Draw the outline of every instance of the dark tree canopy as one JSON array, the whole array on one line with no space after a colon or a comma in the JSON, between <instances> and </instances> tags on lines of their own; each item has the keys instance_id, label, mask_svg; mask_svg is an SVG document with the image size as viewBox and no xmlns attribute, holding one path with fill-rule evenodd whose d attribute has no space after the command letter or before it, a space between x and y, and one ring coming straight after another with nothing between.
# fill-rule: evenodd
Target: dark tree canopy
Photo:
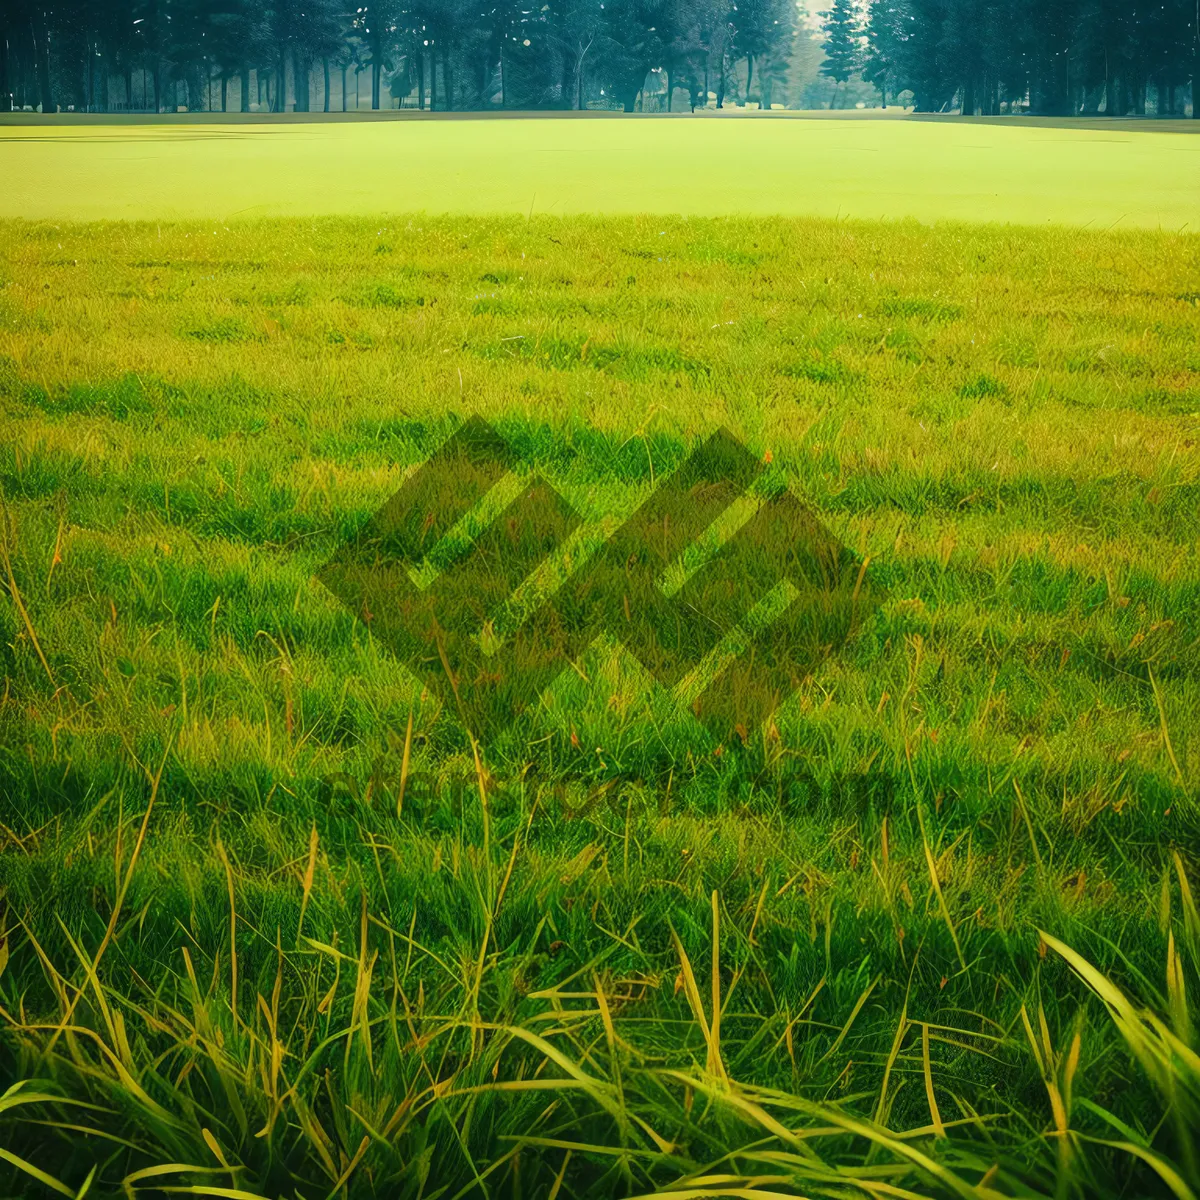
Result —
<instances>
[{"instance_id":1,"label":"dark tree canopy","mask_svg":"<svg viewBox=\"0 0 1200 1200\"><path fill-rule=\"evenodd\" d=\"M1200 2L1189 0L1018 0L1013 4L984 0L837 0L826 16L826 74L839 81L856 72L880 89L885 104L907 90L917 111L957 110L970 115L1021 112L1055 116L1088 114L1182 116L1190 88L1193 116L1200 117L1197 77L1200 73Z\"/></svg>"},{"instance_id":2,"label":"dark tree canopy","mask_svg":"<svg viewBox=\"0 0 1200 1200\"><path fill-rule=\"evenodd\" d=\"M724 101L735 91L768 107L785 75L798 14L793 0L545 0L359 0L0 0L0 109L165 110L307 111L352 103L377 108L401 104L436 109L624 107L650 109ZM825 17L825 60L820 73L838 85L857 78L878 89L886 107L902 96L919 111L1022 112L1050 115L1199 115L1200 0L834 0Z\"/></svg>"},{"instance_id":3,"label":"dark tree canopy","mask_svg":"<svg viewBox=\"0 0 1200 1200\"><path fill-rule=\"evenodd\" d=\"M0 0L0 106L83 111L170 111L176 110L307 111L350 103L379 108L399 103L429 109L633 107L685 102L706 104L710 89L723 100L727 78L743 78L746 92L768 102L791 45L795 16L789 0L548 0L394 0Z\"/></svg>"}]
</instances>

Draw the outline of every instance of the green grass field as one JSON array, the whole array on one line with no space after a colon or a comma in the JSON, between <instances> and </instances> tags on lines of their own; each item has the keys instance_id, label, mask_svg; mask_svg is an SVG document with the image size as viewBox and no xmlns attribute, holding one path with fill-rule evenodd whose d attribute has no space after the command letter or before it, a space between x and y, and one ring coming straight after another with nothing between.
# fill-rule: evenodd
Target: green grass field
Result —
<instances>
[{"instance_id":1,"label":"green grass field","mask_svg":"<svg viewBox=\"0 0 1200 1200\"><path fill-rule=\"evenodd\" d=\"M0 224L0 483L4 503L0 611L0 1081L29 1081L0 1100L0 1191L7 1195L335 1197L823 1196L1193 1196L1200 1194L1197 875L1200 811L1200 240L1176 233L805 219L521 215ZM862 557L885 599L844 651L808 674L768 727L719 746L615 644L599 644L540 699L529 721L473 748L458 722L313 577L332 551L471 413L486 417L598 531L626 515L713 429L726 425ZM117 190L44 197L86 215L120 215ZM803 770L821 786L806 804L784 803L783 780ZM249 185L229 179L195 203L226 212ZM634 138L648 121L570 126ZM358 186L333 165L319 186Z\"/></svg>"},{"instance_id":2,"label":"green grass field","mask_svg":"<svg viewBox=\"0 0 1200 1200\"><path fill-rule=\"evenodd\" d=\"M762 118L715 114L633 118L322 121L255 124L236 119L220 123L77 123L13 115L0 124L0 217L55 220L204 219L256 216L375 215L382 212L605 214L665 213L715 216L743 214L936 219L1197 231L1200 226L1200 139L1190 122L1115 122L1102 129L1065 123L884 118L810 119L782 113Z\"/></svg>"}]
</instances>

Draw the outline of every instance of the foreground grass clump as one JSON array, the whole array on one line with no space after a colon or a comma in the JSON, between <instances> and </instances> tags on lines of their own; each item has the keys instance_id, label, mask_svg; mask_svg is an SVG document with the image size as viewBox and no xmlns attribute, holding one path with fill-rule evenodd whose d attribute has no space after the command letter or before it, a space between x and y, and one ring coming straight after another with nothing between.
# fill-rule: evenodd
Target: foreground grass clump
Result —
<instances>
[{"instance_id":1,"label":"foreground grass clump","mask_svg":"<svg viewBox=\"0 0 1200 1200\"><path fill-rule=\"evenodd\" d=\"M0 1146L10 1189L259 1196L678 1195L1194 1195L1200 1070L1188 994L1200 985L1200 927L1195 908L1200 690L1200 243L1182 236L806 222L433 220L0 228L0 484L3 488L0 739L0 1071L19 1086L0 1100ZM543 696L531 722L479 747L312 577L334 549L472 412L489 419L597 530L628 514L701 436L724 424L818 510L886 596L849 648L808 675L768 727L719 745L614 644L599 644Z\"/></svg>"}]
</instances>

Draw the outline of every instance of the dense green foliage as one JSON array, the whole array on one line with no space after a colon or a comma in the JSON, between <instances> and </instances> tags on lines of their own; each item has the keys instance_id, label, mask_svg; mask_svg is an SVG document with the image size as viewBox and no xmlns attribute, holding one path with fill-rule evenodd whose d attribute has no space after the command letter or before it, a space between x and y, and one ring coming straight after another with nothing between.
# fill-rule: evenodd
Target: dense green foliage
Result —
<instances>
[{"instance_id":1,"label":"dense green foliage","mask_svg":"<svg viewBox=\"0 0 1200 1200\"><path fill-rule=\"evenodd\" d=\"M111 1195L178 1189L229 1197L633 1196L675 1183L678 1196L1195 1196L1200 1064L1187 994L1200 986L1196 848L1200 841L1200 365L1196 345L1200 241L1184 235L805 221L413 219L0 226L0 658L0 1077L28 1084L0 1098L0 1191ZM312 577L331 552L469 412L486 416L596 529L628 513L699 437L725 424L862 557L887 599L845 652L812 672L770 725L719 745L613 643L600 643L544 695L529 723L474 748L457 722Z\"/></svg>"},{"instance_id":2,"label":"dense green foliage","mask_svg":"<svg viewBox=\"0 0 1200 1200\"><path fill-rule=\"evenodd\" d=\"M523 9L519 0L473 6L460 0L374 0L353 9L337 0L12 0L0 7L0 104L15 91L17 107L40 105L44 113L71 106L77 111L225 109L229 103L243 111L329 109L334 86L343 109L348 95L346 69L370 71L371 108L392 107L393 97L430 109L529 108L578 109L596 100L631 110L644 91L670 95L678 86L703 105L711 87L720 107L734 62L745 63L747 91L759 74L755 94L768 103L791 43L795 12L787 0L569 0Z\"/></svg>"},{"instance_id":3,"label":"dense green foliage","mask_svg":"<svg viewBox=\"0 0 1200 1200\"><path fill-rule=\"evenodd\" d=\"M786 103L784 83L799 15L791 0L563 0L523 9L517 0L472 5L462 0L371 0L360 7L333 0L6 0L0 6L0 111L12 103L54 111L168 110L305 111L347 107L353 77L354 107L388 108L397 103L432 109L578 109L590 104L656 111L685 104L722 106L735 86L742 100ZM827 14L826 74L838 81L860 76L878 87L886 105L901 99L921 111L1004 112L1171 116L1200 113L1195 96L1200 60L1200 10L1194 0L1023 0L1015 7L988 0L836 0ZM370 75L360 95L359 73Z\"/></svg>"},{"instance_id":4,"label":"dense green foliage","mask_svg":"<svg viewBox=\"0 0 1200 1200\"><path fill-rule=\"evenodd\" d=\"M840 70L851 64L882 91L885 103L902 91L910 92L918 112L957 108L967 114L1025 111L1055 116L1103 113L1109 115L1183 115L1190 80L1192 116L1200 118L1197 96L1200 71L1200 7L1192 0L1156 0L1146 3L1111 0L1040 0L1015 6L979 0L871 0L860 7L838 0L827 16L827 55Z\"/></svg>"}]
</instances>

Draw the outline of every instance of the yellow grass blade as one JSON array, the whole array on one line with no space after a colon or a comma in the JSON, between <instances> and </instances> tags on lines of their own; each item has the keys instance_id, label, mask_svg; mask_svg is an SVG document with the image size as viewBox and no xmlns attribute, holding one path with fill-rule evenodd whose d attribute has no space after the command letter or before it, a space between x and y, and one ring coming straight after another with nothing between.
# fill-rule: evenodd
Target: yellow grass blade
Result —
<instances>
[{"instance_id":1,"label":"yellow grass blade","mask_svg":"<svg viewBox=\"0 0 1200 1200\"><path fill-rule=\"evenodd\" d=\"M236 940L236 908L234 882L232 868L222 842L218 839L215 848L225 870L230 910L230 939L231 973L230 991L233 1022L236 1031L240 1024L238 1009L238 970Z\"/></svg>"},{"instance_id":2,"label":"yellow grass blade","mask_svg":"<svg viewBox=\"0 0 1200 1200\"><path fill-rule=\"evenodd\" d=\"M42 649L32 622L22 598L14 575L9 548L10 526L10 515L6 507L0 510L0 558L6 571L8 591L14 605L21 617L30 641L47 676L52 688L57 686L53 673Z\"/></svg>"},{"instance_id":3,"label":"yellow grass blade","mask_svg":"<svg viewBox=\"0 0 1200 1200\"><path fill-rule=\"evenodd\" d=\"M559 1171L548 1195L547 1200L557 1200L558 1195L562 1185L566 1170L571 1158L572 1151L568 1150L565 1154Z\"/></svg>"},{"instance_id":4,"label":"yellow grass blade","mask_svg":"<svg viewBox=\"0 0 1200 1200\"><path fill-rule=\"evenodd\" d=\"M820 1061L824 1062L835 1054L842 1044L854 1022L882 977L877 975L859 996L852 1010L834 1042Z\"/></svg>"},{"instance_id":5,"label":"yellow grass blade","mask_svg":"<svg viewBox=\"0 0 1200 1200\"><path fill-rule=\"evenodd\" d=\"M76 1197L76 1192L26 1160L0 1146L0 1159L9 1163L32 1178L37 1180L44 1185L59 1193L72 1198Z\"/></svg>"},{"instance_id":6,"label":"yellow grass blade","mask_svg":"<svg viewBox=\"0 0 1200 1200\"><path fill-rule=\"evenodd\" d=\"M112 1111L83 1101L41 1092L27 1092L23 1090L30 1081L24 1080L11 1085L0 1097L0 1115L22 1105L36 1103L64 1104L101 1112Z\"/></svg>"},{"instance_id":7,"label":"yellow grass blade","mask_svg":"<svg viewBox=\"0 0 1200 1200\"><path fill-rule=\"evenodd\" d=\"M204 1167L183 1163L166 1163L143 1168L133 1172L123 1179L121 1185L124 1191L131 1196L138 1189L136 1185L145 1180L154 1179L169 1175L190 1174L224 1174L226 1169L217 1167Z\"/></svg>"},{"instance_id":8,"label":"yellow grass blade","mask_svg":"<svg viewBox=\"0 0 1200 1200\"><path fill-rule=\"evenodd\" d=\"M396 815L398 819L402 817L404 798L409 770L413 723L413 709L410 705L408 716L402 757L400 777L397 794Z\"/></svg>"},{"instance_id":9,"label":"yellow grass blade","mask_svg":"<svg viewBox=\"0 0 1200 1200\"><path fill-rule=\"evenodd\" d=\"M1183 964L1176 950L1173 932L1169 933L1167 953L1167 984L1168 1006L1176 1035L1185 1043L1190 1043L1192 1039L1192 1031L1186 993L1186 988Z\"/></svg>"},{"instance_id":10,"label":"yellow grass blade","mask_svg":"<svg viewBox=\"0 0 1200 1200\"><path fill-rule=\"evenodd\" d=\"M967 971L967 965L938 878L936 864L929 844L924 825L924 819L920 808L918 806L918 816L925 856L933 890L937 898L940 910L950 934L962 970Z\"/></svg>"},{"instance_id":11,"label":"yellow grass blade","mask_svg":"<svg viewBox=\"0 0 1200 1200\"><path fill-rule=\"evenodd\" d=\"M885 1117L887 1105L887 1092L892 1070L897 1059L906 1033L909 1026L907 1015L907 1007L908 995L906 991L905 1001L897 1025L896 1033L885 1066L884 1074L879 1096L874 1115L874 1121L878 1124L882 1123Z\"/></svg>"},{"instance_id":12,"label":"yellow grass blade","mask_svg":"<svg viewBox=\"0 0 1200 1200\"><path fill-rule=\"evenodd\" d=\"M709 1048L708 1073L721 1077L726 1077L720 1051L720 1032L721 1002L719 964L719 898L715 888L711 895L712 913L712 939L711 984L712 1006L711 1037Z\"/></svg>"},{"instance_id":13,"label":"yellow grass blade","mask_svg":"<svg viewBox=\"0 0 1200 1200\"><path fill-rule=\"evenodd\" d=\"M701 1030L706 1046L706 1071L720 1079L726 1078L723 1065L720 1059L719 1052L714 1045L713 1034L704 1007L691 963L673 926L671 934L680 963L685 994L694 1017Z\"/></svg>"},{"instance_id":14,"label":"yellow grass blade","mask_svg":"<svg viewBox=\"0 0 1200 1200\"><path fill-rule=\"evenodd\" d=\"M813 1118L836 1126L846 1132L862 1138L897 1156L906 1160L941 1183L949 1191L966 1200L980 1200L982 1193L951 1170L894 1134L867 1121L846 1114L836 1107L819 1105L795 1096L785 1097L788 1106ZM724 1093L720 1093L710 1084L694 1076L675 1071L664 1071L662 1075L676 1079L719 1100L726 1098ZM789 1140L799 1141L789 1130Z\"/></svg>"},{"instance_id":15,"label":"yellow grass blade","mask_svg":"<svg viewBox=\"0 0 1200 1200\"><path fill-rule=\"evenodd\" d=\"M329 1194L331 1198L345 1185L361 1161L370 1143L370 1135L364 1135L354 1155L332 1188Z\"/></svg>"},{"instance_id":16,"label":"yellow grass blade","mask_svg":"<svg viewBox=\"0 0 1200 1200\"><path fill-rule=\"evenodd\" d=\"M314 880L319 841L317 826L314 821L310 834L308 858L302 884L302 900L297 929L297 942L301 936L304 918L310 898Z\"/></svg>"},{"instance_id":17,"label":"yellow grass blade","mask_svg":"<svg viewBox=\"0 0 1200 1200\"><path fill-rule=\"evenodd\" d=\"M612 1115L619 1116L619 1111L613 1099L613 1088L608 1084L586 1073L580 1067L544 1038L518 1026L500 1026L499 1028L512 1037L518 1038L537 1049L583 1087Z\"/></svg>"},{"instance_id":18,"label":"yellow grass blade","mask_svg":"<svg viewBox=\"0 0 1200 1200\"><path fill-rule=\"evenodd\" d=\"M1192 894L1182 859L1178 850L1173 850L1172 853L1180 890L1181 904L1184 920L1184 929L1193 957L1193 965L1200 971L1200 911Z\"/></svg>"},{"instance_id":19,"label":"yellow grass blade","mask_svg":"<svg viewBox=\"0 0 1200 1200\"><path fill-rule=\"evenodd\" d=\"M1171 741L1166 712L1161 690L1152 670L1147 664L1147 670L1160 718L1160 725L1163 742L1180 787L1185 789L1186 785Z\"/></svg>"},{"instance_id":20,"label":"yellow grass blade","mask_svg":"<svg viewBox=\"0 0 1200 1200\"><path fill-rule=\"evenodd\" d=\"M929 1109L934 1130L936 1137L945 1137L945 1130L936 1100L931 1067L929 1029L928 1024L922 1023L922 1062L924 1079Z\"/></svg>"},{"instance_id":21,"label":"yellow grass blade","mask_svg":"<svg viewBox=\"0 0 1200 1200\"><path fill-rule=\"evenodd\" d=\"M229 1188L200 1184L202 1185L158 1187L156 1191L173 1194L185 1194L214 1197L220 1200L271 1200L258 1193L253 1193L240 1189Z\"/></svg>"}]
</instances>

